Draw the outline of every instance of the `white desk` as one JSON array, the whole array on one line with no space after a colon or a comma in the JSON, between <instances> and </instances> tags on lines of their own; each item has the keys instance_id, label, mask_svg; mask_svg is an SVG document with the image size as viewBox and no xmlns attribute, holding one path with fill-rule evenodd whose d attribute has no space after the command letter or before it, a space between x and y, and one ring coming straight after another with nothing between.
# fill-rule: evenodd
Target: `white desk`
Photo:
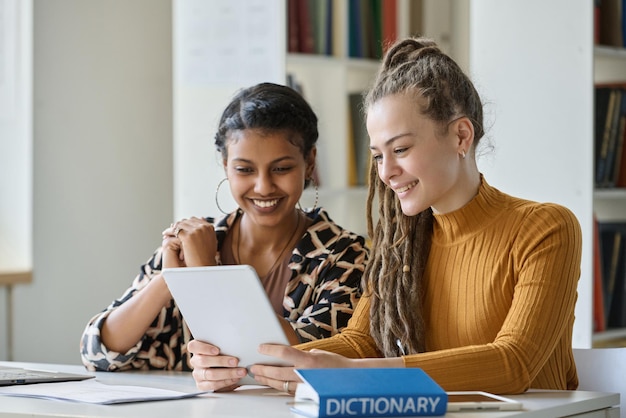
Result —
<instances>
[{"instance_id":1,"label":"white desk","mask_svg":"<svg viewBox=\"0 0 626 418\"><path fill-rule=\"evenodd\" d=\"M289 411L289 404L291 397L269 388L256 388L228 393L210 394L188 399L115 405L109 406L4 396L0 396L0 417L22 417L26 416L43 417L125 417L144 418L172 417L189 418L197 417L264 418L295 418L300 416ZM523 402L525 408L521 411L503 412L464 412L447 414L446 417L470 418L480 417L497 418L507 417L524 418L551 418L567 416L588 417L619 417L619 408L610 408L619 404L619 394L577 391L533 391L522 395L510 396ZM96 380L108 384L149 386L188 392L197 392L191 373L165 372L136 372L112 373L96 372ZM0 364L52 370L59 370L85 373L83 366L64 366L43 364L0 362Z\"/></svg>"}]
</instances>

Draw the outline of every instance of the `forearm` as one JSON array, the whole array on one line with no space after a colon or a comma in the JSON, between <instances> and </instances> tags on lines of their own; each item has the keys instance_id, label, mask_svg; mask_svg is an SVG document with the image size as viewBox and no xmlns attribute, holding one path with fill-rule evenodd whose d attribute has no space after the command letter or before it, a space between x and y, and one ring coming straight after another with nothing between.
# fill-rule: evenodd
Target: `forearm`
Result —
<instances>
[{"instance_id":1,"label":"forearm","mask_svg":"<svg viewBox=\"0 0 626 418\"><path fill-rule=\"evenodd\" d=\"M101 334L101 340L108 349L120 353L124 353L137 344L146 332L163 307L171 301L171 295L162 276L158 274L141 290L126 302L111 312L102 325Z\"/></svg>"},{"instance_id":2,"label":"forearm","mask_svg":"<svg viewBox=\"0 0 626 418\"><path fill-rule=\"evenodd\" d=\"M354 368L404 368L406 367L402 357L391 357L389 358L375 358L353 359L351 361Z\"/></svg>"},{"instance_id":3,"label":"forearm","mask_svg":"<svg viewBox=\"0 0 626 418\"><path fill-rule=\"evenodd\" d=\"M383 357L369 333L369 313L370 305L368 296L363 296L357 305L348 326L342 332L331 337L298 345L297 348L307 351L313 349L318 349L333 352L349 358L379 358Z\"/></svg>"}]
</instances>

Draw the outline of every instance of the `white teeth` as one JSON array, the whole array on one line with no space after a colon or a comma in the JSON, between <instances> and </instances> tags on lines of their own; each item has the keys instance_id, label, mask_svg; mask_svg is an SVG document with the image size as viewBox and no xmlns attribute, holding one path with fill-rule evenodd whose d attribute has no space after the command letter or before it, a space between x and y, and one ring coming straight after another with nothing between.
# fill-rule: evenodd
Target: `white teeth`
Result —
<instances>
[{"instance_id":1,"label":"white teeth","mask_svg":"<svg viewBox=\"0 0 626 418\"><path fill-rule=\"evenodd\" d=\"M418 182L414 182L410 184L401 188L395 189L396 193L402 193L410 189L416 185L417 183Z\"/></svg>"},{"instance_id":2,"label":"white teeth","mask_svg":"<svg viewBox=\"0 0 626 418\"><path fill-rule=\"evenodd\" d=\"M279 199L273 199L275 200L267 201L257 200L253 200L253 203L257 206L264 208L266 208L274 206L278 203Z\"/></svg>"}]
</instances>

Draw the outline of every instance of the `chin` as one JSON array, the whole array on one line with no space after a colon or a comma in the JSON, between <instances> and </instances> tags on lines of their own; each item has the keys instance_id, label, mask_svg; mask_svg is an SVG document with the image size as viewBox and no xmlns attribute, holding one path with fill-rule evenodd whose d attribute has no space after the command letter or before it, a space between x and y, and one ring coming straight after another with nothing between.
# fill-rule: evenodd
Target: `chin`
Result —
<instances>
[{"instance_id":1,"label":"chin","mask_svg":"<svg viewBox=\"0 0 626 418\"><path fill-rule=\"evenodd\" d=\"M406 207L408 206L401 205L402 211L402 213L406 216L413 216L417 215L420 211L416 209L412 206Z\"/></svg>"},{"instance_id":2,"label":"chin","mask_svg":"<svg viewBox=\"0 0 626 418\"><path fill-rule=\"evenodd\" d=\"M418 205L413 202L401 202L401 206L402 212L405 216L415 216L423 211L428 208L421 205Z\"/></svg>"}]
</instances>

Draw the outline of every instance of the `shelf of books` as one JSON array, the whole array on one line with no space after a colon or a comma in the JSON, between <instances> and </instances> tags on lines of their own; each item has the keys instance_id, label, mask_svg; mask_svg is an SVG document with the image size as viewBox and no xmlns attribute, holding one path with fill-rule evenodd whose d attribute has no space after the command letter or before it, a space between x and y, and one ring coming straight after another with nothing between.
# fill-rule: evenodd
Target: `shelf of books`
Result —
<instances>
[{"instance_id":1,"label":"shelf of books","mask_svg":"<svg viewBox=\"0 0 626 418\"><path fill-rule=\"evenodd\" d=\"M337 221L344 226L360 233L365 233L365 210L367 165L369 161L369 143L361 110L362 93L368 88L378 67L378 62L374 61L300 54L296 55L290 54L287 58L287 68L290 80L309 102L319 118L319 137L317 149L317 175L320 204L337 216Z\"/></svg>"},{"instance_id":2,"label":"shelf of books","mask_svg":"<svg viewBox=\"0 0 626 418\"><path fill-rule=\"evenodd\" d=\"M614 14L599 10L600 16L596 16L596 45L594 49L594 114L594 163L595 170L594 187L594 304L594 330L593 343L594 347L617 346L626 346L626 130L626 50L621 22L607 22L607 16L614 18ZM604 7L615 7L615 0L607 0Z\"/></svg>"},{"instance_id":3,"label":"shelf of books","mask_svg":"<svg viewBox=\"0 0 626 418\"><path fill-rule=\"evenodd\" d=\"M287 0L287 22L288 52L326 55L338 57L364 58L377 60L382 57L383 45L396 39L400 28L406 18L409 4L406 0Z\"/></svg>"}]
</instances>

